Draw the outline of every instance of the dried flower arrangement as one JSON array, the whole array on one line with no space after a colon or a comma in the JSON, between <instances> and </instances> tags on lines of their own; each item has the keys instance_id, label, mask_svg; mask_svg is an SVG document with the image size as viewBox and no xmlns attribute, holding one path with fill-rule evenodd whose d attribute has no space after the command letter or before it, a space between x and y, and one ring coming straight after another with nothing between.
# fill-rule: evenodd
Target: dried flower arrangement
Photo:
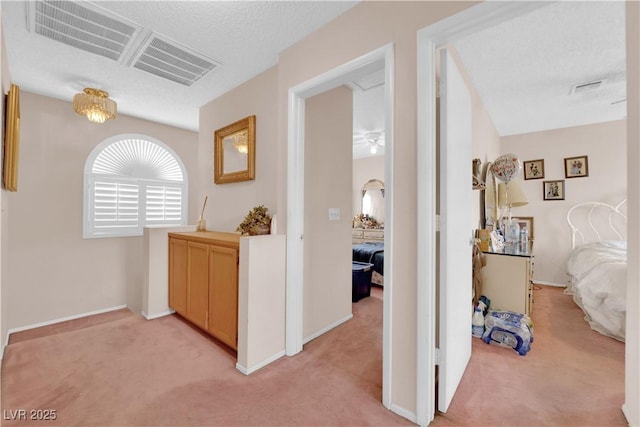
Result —
<instances>
[{"instance_id":1,"label":"dried flower arrangement","mask_svg":"<svg viewBox=\"0 0 640 427\"><path fill-rule=\"evenodd\" d=\"M375 229L381 228L381 224L378 223L376 219L372 217L368 214L359 214L354 217L353 224L354 228Z\"/></svg>"},{"instance_id":2,"label":"dried flower arrangement","mask_svg":"<svg viewBox=\"0 0 640 427\"><path fill-rule=\"evenodd\" d=\"M245 217L241 224L237 227L236 231L242 232L242 234L257 235L270 234L271 217L268 213L268 209L262 205L260 205L253 208Z\"/></svg>"}]
</instances>

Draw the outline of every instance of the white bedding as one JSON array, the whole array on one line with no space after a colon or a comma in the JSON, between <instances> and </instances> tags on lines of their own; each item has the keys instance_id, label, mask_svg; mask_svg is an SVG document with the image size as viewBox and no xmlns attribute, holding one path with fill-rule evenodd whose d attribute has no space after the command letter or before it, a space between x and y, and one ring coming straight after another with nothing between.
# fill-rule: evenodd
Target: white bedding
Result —
<instances>
[{"instance_id":1,"label":"white bedding","mask_svg":"<svg viewBox=\"0 0 640 427\"><path fill-rule=\"evenodd\" d=\"M564 293L572 295L575 302L586 313L585 317L593 329L601 333L619 340L624 341L625 333L627 254L625 241L617 241L609 240L605 241L587 243L576 247L568 260L567 270L572 279Z\"/></svg>"}]
</instances>

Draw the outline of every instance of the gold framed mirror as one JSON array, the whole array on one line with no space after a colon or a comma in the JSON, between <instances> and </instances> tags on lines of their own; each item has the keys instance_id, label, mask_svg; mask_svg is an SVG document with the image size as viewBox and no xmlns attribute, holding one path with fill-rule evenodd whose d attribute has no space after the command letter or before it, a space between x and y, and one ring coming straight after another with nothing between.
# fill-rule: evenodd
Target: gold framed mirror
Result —
<instances>
[{"instance_id":1,"label":"gold framed mirror","mask_svg":"<svg viewBox=\"0 0 640 427\"><path fill-rule=\"evenodd\" d=\"M214 136L214 183L219 184L252 180L255 178L255 115L252 115L231 124L215 131Z\"/></svg>"},{"instance_id":2,"label":"gold framed mirror","mask_svg":"<svg viewBox=\"0 0 640 427\"><path fill-rule=\"evenodd\" d=\"M17 191L19 153L20 133L20 93L19 86L12 84L6 99L4 153L3 178L4 188L8 191Z\"/></svg>"}]
</instances>

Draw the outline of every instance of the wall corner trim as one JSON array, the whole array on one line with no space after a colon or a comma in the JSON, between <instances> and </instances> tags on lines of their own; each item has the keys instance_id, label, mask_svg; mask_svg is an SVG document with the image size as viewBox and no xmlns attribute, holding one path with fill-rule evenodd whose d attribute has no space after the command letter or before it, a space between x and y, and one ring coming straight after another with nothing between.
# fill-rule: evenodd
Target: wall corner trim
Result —
<instances>
[{"instance_id":1,"label":"wall corner trim","mask_svg":"<svg viewBox=\"0 0 640 427\"><path fill-rule=\"evenodd\" d=\"M236 369L245 375L249 375L258 370L264 367L277 360L285 355L285 351L283 350L260 362L248 368L243 366L239 363L236 364Z\"/></svg>"},{"instance_id":2,"label":"wall corner trim","mask_svg":"<svg viewBox=\"0 0 640 427\"><path fill-rule=\"evenodd\" d=\"M305 344L320 336L334 328L349 320L353 318L353 314L352 313L321 329L315 333L304 339L304 344Z\"/></svg>"}]
</instances>

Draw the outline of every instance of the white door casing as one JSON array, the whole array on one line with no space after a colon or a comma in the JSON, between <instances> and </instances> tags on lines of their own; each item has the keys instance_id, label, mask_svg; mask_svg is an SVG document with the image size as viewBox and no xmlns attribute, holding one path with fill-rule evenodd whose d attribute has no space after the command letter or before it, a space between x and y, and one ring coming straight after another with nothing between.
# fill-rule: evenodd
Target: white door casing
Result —
<instances>
[{"instance_id":1,"label":"white door casing","mask_svg":"<svg viewBox=\"0 0 640 427\"><path fill-rule=\"evenodd\" d=\"M289 89L288 100L287 188L287 243L285 352L289 357L302 351L304 341L303 332L304 301L303 296L303 272L304 188L304 143L305 100L311 97L347 83L359 75L364 75L375 70L379 61L384 61L385 77L385 215L385 246L390 248L393 237L393 115L394 49L392 44L388 44ZM390 251L385 254L385 297L383 303L383 404L388 408L392 408L391 397L391 360L392 354L391 329L393 298L393 253Z\"/></svg>"},{"instance_id":2,"label":"white door casing","mask_svg":"<svg viewBox=\"0 0 640 427\"><path fill-rule=\"evenodd\" d=\"M416 422L422 426L428 425L434 418L436 409L435 400L435 366L437 362L436 345L436 307L435 302L436 270L435 265L436 243L436 189L435 185L436 151L436 49L463 37L545 6L552 2L483 2L417 31L417 161L419 166L417 173L417 205L422 219L417 226L417 278L417 349ZM470 169L471 157L468 161Z\"/></svg>"}]
</instances>

